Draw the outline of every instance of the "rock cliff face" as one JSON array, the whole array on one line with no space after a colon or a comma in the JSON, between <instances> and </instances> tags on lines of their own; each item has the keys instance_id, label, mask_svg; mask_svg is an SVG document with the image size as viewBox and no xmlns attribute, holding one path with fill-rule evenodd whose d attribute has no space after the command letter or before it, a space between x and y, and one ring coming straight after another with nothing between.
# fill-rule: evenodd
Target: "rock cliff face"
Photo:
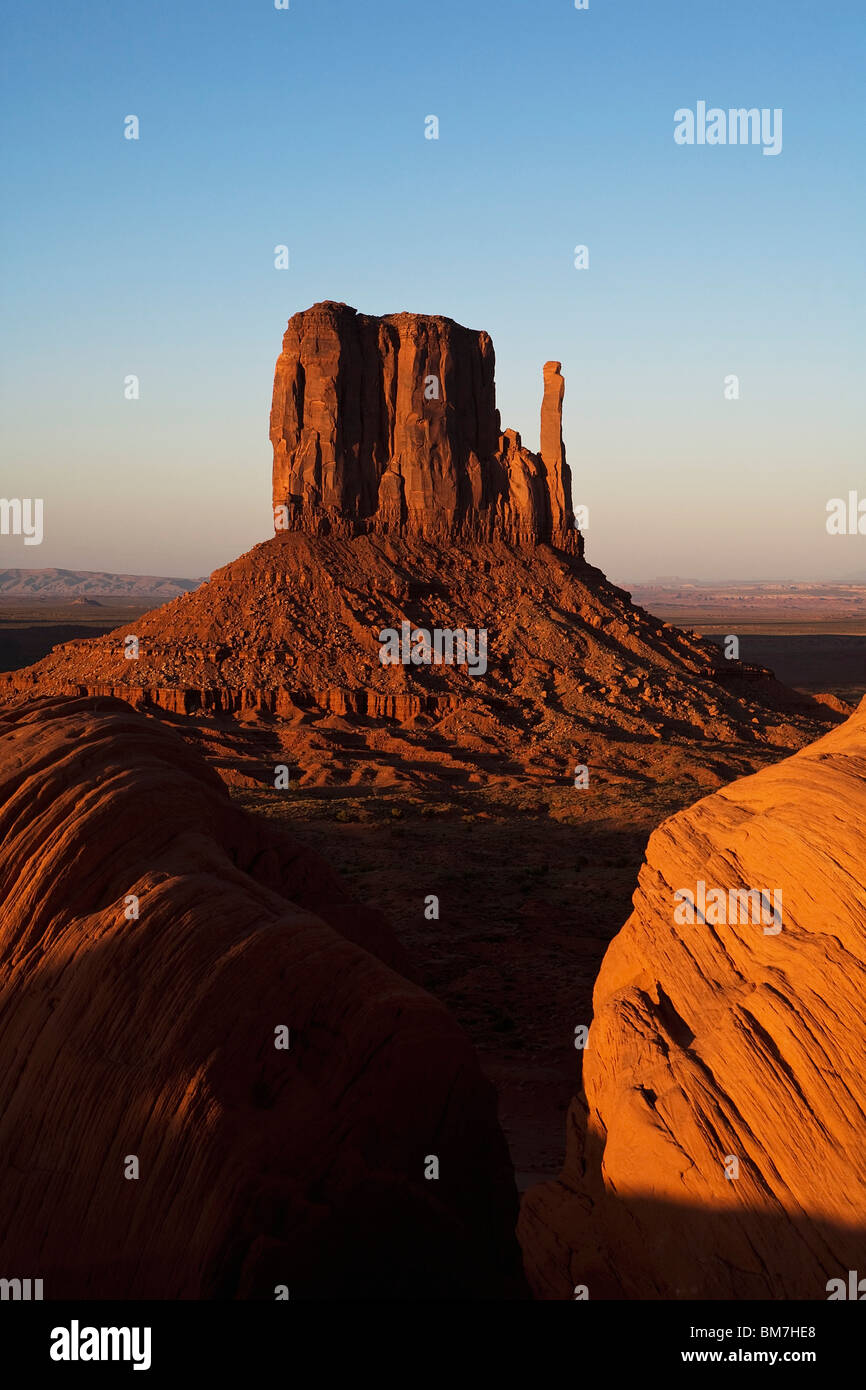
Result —
<instances>
[{"instance_id":1,"label":"rock cliff face","mask_svg":"<svg viewBox=\"0 0 866 1390\"><path fill-rule=\"evenodd\" d=\"M594 993L593 1020L584 1057L585 1104L575 1101L569 1119L568 1157L560 1180L531 1190L524 1202L520 1229L532 1284L541 1297L571 1298L573 1285L588 1284L590 1297L825 1299L829 1280L866 1276L866 1152L862 1143L866 1104L866 883L866 702L846 724L772 769L734 783L664 823L650 838L631 917L606 953ZM761 890L775 897L758 923L752 902L745 913L731 890ZM702 883L706 907L690 922L685 890L700 908Z\"/></svg>"},{"instance_id":2,"label":"rock cliff face","mask_svg":"<svg viewBox=\"0 0 866 1390\"><path fill-rule=\"evenodd\" d=\"M517 1196L491 1089L482 1078L469 1042L443 1007L401 975L402 955L381 919L351 901L326 865L275 828L234 809L216 774L174 733L113 700L36 700L0 715L0 901L0 1268L6 1276L43 1278L45 1298L272 1298L286 1284L290 1297L519 1297L523 1287L513 1230ZM431 1155L439 1159L439 1179L425 1177Z\"/></svg>"},{"instance_id":3,"label":"rock cliff face","mask_svg":"<svg viewBox=\"0 0 866 1390\"><path fill-rule=\"evenodd\" d=\"M276 367L270 435L274 450L273 495L276 529L348 536L368 532L436 538L501 539L516 543L546 542L579 553L581 540L574 531L570 474L562 446L561 415L564 386L557 362L546 364L540 456L523 447L516 431L501 432L495 398L493 345L488 333L468 331L449 318L402 313L379 318L360 314L347 305L324 302L291 318Z\"/></svg>"}]
</instances>

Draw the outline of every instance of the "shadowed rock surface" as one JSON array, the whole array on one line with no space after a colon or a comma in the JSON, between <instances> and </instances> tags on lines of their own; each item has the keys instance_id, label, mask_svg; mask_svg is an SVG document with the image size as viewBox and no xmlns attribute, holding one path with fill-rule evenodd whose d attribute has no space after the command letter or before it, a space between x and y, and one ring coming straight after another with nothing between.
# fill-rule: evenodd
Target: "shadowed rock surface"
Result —
<instances>
[{"instance_id":1,"label":"shadowed rock surface","mask_svg":"<svg viewBox=\"0 0 866 1390\"><path fill-rule=\"evenodd\" d=\"M521 1297L522 1284L513 1228L517 1199L491 1087L482 1079L469 1042L444 1008L398 972L406 962L384 923L349 899L325 864L278 829L233 807L217 775L173 732L113 700L39 700L0 714L0 827L4 848L0 885L0 1263L5 1274L43 1278L46 1297L128 1298L274 1297L275 1285L286 1284L292 1298ZM440 1159L439 1181L423 1177L428 1155ZM275 1028L290 1028L290 1049L275 1049ZM123 1176L128 1156L139 1159L138 1181ZM139 899L139 920L125 920L130 894Z\"/></svg>"},{"instance_id":2,"label":"shadowed rock surface","mask_svg":"<svg viewBox=\"0 0 866 1390\"><path fill-rule=\"evenodd\" d=\"M535 1187L523 1199L520 1233L531 1283L540 1298L570 1298L575 1284L588 1284L590 1297L826 1299L827 1281L866 1270L866 1041L866 704L847 723L786 761L727 787L668 820L650 837L631 916L607 950L594 992L592 1025L583 1063L585 1099L575 1100L568 1119L568 1157L559 1181ZM781 892L781 931L769 912L761 923L743 922L729 892L752 889ZM698 883L726 890L726 925L720 919L721 899L710 900L702 922L675 922L678 890L698 896ZM725 1178L731 1156L739 1162L739 1177Z\"/></svg>"}]
</instances>

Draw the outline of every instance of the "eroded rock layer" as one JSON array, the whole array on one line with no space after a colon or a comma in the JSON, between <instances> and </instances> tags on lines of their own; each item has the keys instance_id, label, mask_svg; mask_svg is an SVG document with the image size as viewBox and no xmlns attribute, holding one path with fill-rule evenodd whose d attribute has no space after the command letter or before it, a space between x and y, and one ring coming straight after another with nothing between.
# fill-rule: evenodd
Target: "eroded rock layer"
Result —
<instances>
[{"instance_id":1,"label":"eroded rock layer","mask_svg":"<svg viewBox=\"0 0 866 1390\"><path fill-rule=\"evenodd\" d=\"M542 1298L572 1298L574 1286L587 1285L590 1297L824 1299L866 1272L866 796L866 703L846 724L775 767L734 783L665 822L650 838L630 918L608 949L594 992L593 1020L583 1064L584 1096L569 1113L567 1160L559 1181L533 1188L524 1199L520 1230L532 1285ZM739 894L754 890L766 894L759 922L756 898L746 904Z\"/></svg>"},{"instance_id":2,"label":"eroded rock layer","mask_svg":"<svg viewBox=\"0 0 866 1390\"><path fill-rule=\"evenodd\" d=\"M214 574L207 584L105 636L64 643L32 668L0 674L0 700L37 694L101 694L198 718L227 714L260 714L306 783L373 782L385 776L432 787L437 780L573 782L575 762L630 775L689 779L707 790L809 740L842 717L834 709L783 687L762 669L725 659L715 643L655 620L583 560L543 544L524 551L501 541L463 546L373 535L345 538L287 531ZM402 631L404 622L412 630L487 631L486 663L382 664L380 633ZM272 785L272 766L264 762L251 781Z\"/></svg>"},{"instance_id":3,"label":"eroded rock layer","mask_svg":"<svg viewBox=\"0 0 866 1390\"><path fill-rule=\"evenodd\" d=\"M518 543L546 541L577 552L581 542L574 530L570 473L562 446L561 419L564 386L558 363L546 364L540 455L525 449L516 431L501 431L495 400L493 343L487 333L468 330L446 317L402 313L379 317L363 315L343 303L323 302L291 318L276 367L271 418L274 517L278 528L341 535L370 531L435 538L504 539Z\"/></svg>"},{"instance_id":4,"label":"eroded rock layer","mask_svg":"<svg viewBox=\"0 0 866 1390\"><path fill-rule=\"evenodd\" d=\"M517 1197L490 1087L483 1081L469 1043L445 1009L402 975L403 956L380 919L351 902L325 864L272 827L234 809L216 774L169 729L113 700L39 700L0 714L0 829L4 846L0 888L0 1262L4 1276L40 1277L46 1298L271 1297L284 1284L292 1297L520 1297L522 1285L513 1233ZM288 1028L288 1048L275 1047L281 1026Z\"/></svg>"}]
</instances>

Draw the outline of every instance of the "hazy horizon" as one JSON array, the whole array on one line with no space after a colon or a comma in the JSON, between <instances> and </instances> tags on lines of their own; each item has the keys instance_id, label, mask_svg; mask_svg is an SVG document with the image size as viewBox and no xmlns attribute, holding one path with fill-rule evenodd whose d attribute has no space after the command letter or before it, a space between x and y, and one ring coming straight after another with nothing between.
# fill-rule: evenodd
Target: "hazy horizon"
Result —
<instances>
[{"instance_id":1,"label":"hazy horizon","mask_svg":"<svg viewBox=\"0 0 866 1390\"><path fill-rule=\"evenodd\" d=\"M812 576L772 576L765 578L750 576L717 575L708 578L674 575L634 576L617 576L615 580L619 585L640 587L689 586L708 588L784 585L804 586L809 585L841 588L866 586L866 573L845 576L835 579L823 579ZM110 578L149 578L166 581L205 583L214 571L200 574L169 574L150 571L119 571L57 565L43 567L7 566L0 569L0 580L13 573L24 575L52 574L89 575L104 575ZM225 564L239 557L231 557ZM223 568L221 563L215 569Z\"/></svg>"},{"instance_id":2,"label":"hazy horizon","mask_svg":"<svg viewBox=\"0 0 866 1390\"><path fill-rule=\"evenodd\" d=\"M852 176L862 145L863 12L853 2L833 6L833 23L809 3L732 1L717 16L680 3L595 3L579 13L568 0L416 6L385 0L371 12L342 0L276 9L193 0L175 13L147 0L131 15L112 6L30 8L7 14L2 156L8 211L4 227L3 496L45 498L44 543L0 535L0 566L191 576L209 574L271 535L268 419L274 366L288 317L322 299L344 300L365 313L436 312L491 333L497 353L497 401L503 421L537 449L543 362L560 359L565 379L564 433L576 504L589 506L586 557L618 583L647 583L672 570L706 582L849 581L864 565L864 536L826 534L826 502L865 489L863 188ZM681 146L674 141L675 111L700 104L784 111L784 145L772 159L755 147ZM128 375L140 378L140 400L123 398ZM289 246L289 270L273 268L277 245ZM589 269L575 269L575 246L589 246ZM725 378L739 377L740 399L725 400ZM439 140L425 139L425 118L437 114ZM139 140L123 137L130 114L140 120Z\"/></svg>"}]
</instances>

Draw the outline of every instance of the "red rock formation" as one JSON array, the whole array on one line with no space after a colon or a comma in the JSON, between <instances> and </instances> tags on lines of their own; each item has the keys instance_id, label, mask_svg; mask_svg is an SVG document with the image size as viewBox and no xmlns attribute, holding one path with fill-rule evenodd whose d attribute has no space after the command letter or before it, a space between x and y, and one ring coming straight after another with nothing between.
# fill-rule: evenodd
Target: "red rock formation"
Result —
<instances>
[{"instance_id":1,"label":"red rock formation","mask_svg":"<svg viewBox=\"0 0 866 1390\"><path fill-rule=\"evenodd\" d=\"M559 1181L532 1189L524 1199L520 1230L531 1281L540 1297L571 1298L574 1285L587 1284L590 1297L826 1299L828 1280L866 1276L866 1021L866 701L846 724L772 769L734 783L664 823L650 838L631 917L608 949L594 992L594 1016L584 1059L585 1104L576 1101L570 1112L567 1161ZM781 892L781 916L746 921L730 890ZM695 923L674 919L688 917L681 890L700 900L700 882L710 905ZM720 920L721 898L708 898L713 887L726 892L725 921Z\"/></svg>"},{"instance_id":2,"label":"red rock formation","mask_svg":"<svg viewBox=\"0 0 866 1390\"><path fill-rule=\"evenodd\" d=\"M32 668L0 674L0 699L43 694L112 694L134 703L192 716L255 710L280 722L269 727L310 781L398 775L407 781L470 776L476 781L501 780L505 766L549 786L572 781L575 761L645 776L695 779L695 795L808 741L841 717L829 708L787 690L762 670L724 659L715 643L658 622L584 561L545 546L521 550L502 541L461 545L370 535L343 538L287 531L219 571L201 588L105 636L65 643ZM407 621L414 627L487 629L488 671L474 676L462 665L382 665L379 633ZM127 633L139 637L139 659L125 659ZM332 715L352 717L351 732L334 723Z\"/></svg>"},{"instance_id":3,"label":"red rock formation","mask_svg":"<svg viewBox=\"0 0 866 1390\"><path fill-rule=\"evenodd\" d=\"M5 850L0 877L0 1267L5 1275L42 1278L45 1298L265 1297L285 1283L292 1297L513 1297L523 1289L513 1231L516 1201L507 1150L496 1123L494 1099L466 1038L442 1006L398 973L403 958L382 922L349 900L326 865L267 824L235 810L215 773L171 731L111 700L38 701L0 714L0 825ZM429 1154L439 1158L439 1180L424 1178ZM279 1025L290 1028L288 1050L274 1047ZM131 1155L138 1159L139 1178L126 1177ZM139 902L139 918L126 920L133 895Z\"/></svg>"},{"instance_id":4,"label":"red rock formation","mask_svg":"<svg viewBox=\"0 0 866 1390\"><path fill-rule=\"evenodd\" d=\"M271 422L277 535L217 573L202 587L106 636L65 644L32 668L0 675L0 700L35 694L108 694L182 715L260 713L286 723L280 734L308 780L388 777L499 780L505 767L548 784L572 779L575 761L643 776L650 761L654 778L698 777L705 787L759 765L777 748L798 748L839 715L778 685L765 671L723 658L716 644L653 619L585 562L573 519L562 431L563 380L558 361L545 363L539 456L523 448L516 431L501 432L495 404L492 341L445 318L401 314L379 319L327 302L291 318L277 366ZM487 669L470 673L465 664L382 664L380 632L409 627L487 633ZM360 716L344 741L332 717ZM140 639L137 659L127 659L126 635ZM397 766L394 730L401 724L403 766Z\"/></svg>"},{"instance_id":5,"label":"red rock formation","mask_svg":"<svg viewBox=\"0 0 866 1390\"><path fill-rule=\"evenodd\" d=\"M570 470L566 462L562 431L562 411L565 388L560 362L550 361L545 364L543 370L544 390L541 411L540 442L540 452L548 475L550 499L554 528L558 529L569 522L573 524L570 491Z\"/></svg>"},{"instance_id":6,"label":"red rock formation","mask_svg":"<svg viewBox=\"0 0 866 1390\"><path fill-rule=\"evenodd\" d=\"M274 450L273 495L276 528L347 536L366 531L433 538L504 539L516 543L549 542L578 554L581 540L574 531L570 475L561 445L562 379L545 376L541 458L523 447L515 431L501 432L495 401L493 342L486 333L467 330L448 318L402 313L378 318L361 314L343 304L324 302L291 318L276 367L270 435Z\"/></svg>"}]
</instances>

